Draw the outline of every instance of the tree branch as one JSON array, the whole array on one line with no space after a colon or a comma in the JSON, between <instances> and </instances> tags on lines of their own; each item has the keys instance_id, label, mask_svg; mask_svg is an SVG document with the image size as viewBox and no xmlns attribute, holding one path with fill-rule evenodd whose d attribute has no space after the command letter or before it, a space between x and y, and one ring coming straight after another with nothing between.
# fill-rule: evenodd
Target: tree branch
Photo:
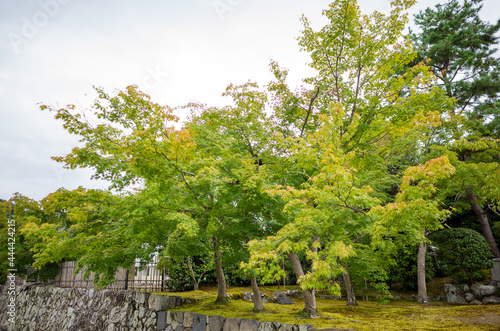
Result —
<instances>
[{"instance_id":1,"label":"tree branch","mask_svg":"<svg viewBox=\"0 0 500 331\"><path fill-rule=\"evenodd\" d=\"M314 101L318 96L320 91L320 87L318 87L316 92L314 96L311 98L308 109L306 117L304 122L300 133L300 137L302 137L306 125L311 112L313 103Z\"/></svg>"},{"instance_id":2,"label":"tree branch","mask_svg":"<svg viewBox=\"0 0 500 331\"><path fill-rule=\"evenodd\" d=\"M336 207L340 207L353 210L354 212L364 214L362 215L367 216L367 214L363 209L359 208L352 207L347 205L348 204L343 205L339 204L332 204L332 206Z\"/></svg>"}]
</instances>

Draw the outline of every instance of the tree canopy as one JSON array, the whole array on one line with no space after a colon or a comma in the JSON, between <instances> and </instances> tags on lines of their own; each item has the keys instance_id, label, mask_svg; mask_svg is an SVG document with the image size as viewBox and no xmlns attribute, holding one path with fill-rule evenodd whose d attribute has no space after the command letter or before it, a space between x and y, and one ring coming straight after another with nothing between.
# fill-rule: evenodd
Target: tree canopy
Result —
<instances>
[{"instance_id":1,"label":"tree canopy","mask_svg":"<svg viewBox=\"0 0 500 331\"><path fill-rule=\"evenodd\" d=\"M478 16L483 4L481 0L464 1L461 5L457 0L453 0L444 5L438 5L434 8L428 8L416 15L415 20L419 33L413 33L412 38L420 60L428 59L428 66L437 79L436 84L442 88L448 96L456 99L456 107L445 119L446 134L436 138L435 153L429 153L433 157L444 153L448 154L457 171L446 183L446 189L442 191L454 202L449 204L460 212L471 210L477 215L483 234L495 256L500 258L500 253L491 230L488 216L498 211L498 201L500 194L495 183L500 173L498 168L499 156L499 126L500 60L494 47L498 42L498 32L500 28L500 20L493 24L484 21Z\"/></svg>"},{"instance_id":2,"label":"tree canopy","mask_svg":"<svg viewBox=\"0 0 500 331\"><path fill-rule=\"evenodd\" d=\"M294 91L287 83L288 70L272 59L269 67L275 78L263 87L250 81L240 85L230 84L224 93L232 102L223 108L193 102L181 108L192 111L187 121L179 124L175 109L159 105L133 85L111 95L99 87L93 107L80 113L74 105L59 108L43 104L40 109L51 111L67 131L80 137L80 145L64 156L53 157L68 168L93 168L95 178L110 181L109 190L59 190L31 208L20 208L16 216L23 220L22 236L32 243L33 265L38 268L67 259L77 259L79 267L96 273L99 286L111 283L118 267L129 268L137 258L147 261L155 253L174 259L186 259L195 285L191 257L212 255L218 286L218 301L226 300L225 266L237 263L254 288L260 283L276 282L284 276L283 259L288 258L305 296L305 313L316 315L316 289L340 295L339 276L344 280L349 304L356 304L351 277L369 279L382 293L387 293L385 277L397 251L406 245L427 243L426 232L438 230L453 211L470 208L483 214L485 206L497 212L500 194L495 184L500 175L496 123L497 93L481 88L485 79L496 82L496 62L490 47L497 39L485 36L498 31L498 25L478 24L472 44L453 46L446 56L441 51L456 37L438 38L442 30L452 31L452 27L477 15L476 0L466 5L449 23L439 21L459 9L457 2L417 15L417 23L424 27L415 44L404 32L408 19L406 12L415 0L393 0L390 13L362 14L355 1L337 0L322 12L328 23L316 31L307 17L302 17L303 29L298 39L301 49L309 54L314 75L303 79L305 85ZM473 61L467 47L480 51L481 56ZM450 208L449 198L455 196L456 203ZM28 200L17 196L20 206ZM474 32L468 24L464 34Z\"/></svg>"}]
</instances>

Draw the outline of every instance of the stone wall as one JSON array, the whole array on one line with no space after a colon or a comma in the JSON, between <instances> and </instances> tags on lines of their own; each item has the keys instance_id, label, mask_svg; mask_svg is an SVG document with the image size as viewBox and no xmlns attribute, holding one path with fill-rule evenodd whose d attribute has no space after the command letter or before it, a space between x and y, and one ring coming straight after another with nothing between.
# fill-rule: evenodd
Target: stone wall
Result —
<instances>
[{"instance_id":1,"label":"stone wall","mask_svg":"<svg viewBox=\"0 0 500 331\"><path fill-rule=\"evenodd\" d=\"M303 331L314 330L311 324L304 325L294 324L292 325L284 323L259 321L250 319L232 318L225 318L221 316L208 316L191 312L175 311L177 312L168 311L166 312L159 312L158 325L158 329L162 331L175 331L179 330L188 331L195 331L218 330L225 331Z\"/></svg>"},{"instance_id":2,"label":"stone wall","mask_svg":"<svg viewBox=\"0 0 500 331\"><path fill-rule=\"evenodd\" d=\"M166 311L192 300L174 296L162 295L120 290L100 290L77 288L63 288L35 285L24 285L16 288L16 301L15 324L9 322L8 308L7 304L9 297L7 287L2 288L0 294L0 331L24 330L31 331L61 331L65 330L76 331L116 331L120 330L129 331L147 331L168 330L193 331L197 330L210 331L299 331L313 330L311 325L292 325L275 322L261 322L254 320L245 320L238 318L226 318L219 316L208 316L187 312L176 312Z\"/></svg>"},{"instance_id":3,"label":"stone wall","mask_svg":"<svg viewBox=\"0 0 500 331\"><path fill-rule=\"evenodd\" d=\"M156 330L157 312L149 307L155 305L155 296L140 292L86 289L77 289L37 286L21 286L17 288L15 325L9 322L7 314L0 315L0 328L4 330L38 330L55 331L68 330L81 331L106 330L110 331L117 330ZM4 289L0 296L0 312L6 312L5 305L7 295ZM177 297L167 297L166 305L173 309L177 303Z\"/></svg>"},{"instance_id":4,"label":"stone wall","mask_svg":"<svg viewBox=\"0 0 500 331\"><path fill-rule=\"evenodd\" d=\"M470 304L474 305L489 304L500 304L500 288L492 285L486 285L474 284L471 286L464 284L459 285L445 284L444 289L448 303L457 304Z\"/></svg>"}]
</instances>

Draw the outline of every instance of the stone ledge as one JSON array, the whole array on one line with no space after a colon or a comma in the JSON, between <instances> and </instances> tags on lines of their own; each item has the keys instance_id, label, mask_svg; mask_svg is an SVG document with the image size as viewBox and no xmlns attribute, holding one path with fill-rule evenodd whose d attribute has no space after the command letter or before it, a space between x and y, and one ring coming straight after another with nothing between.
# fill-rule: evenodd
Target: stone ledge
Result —
<instances>
[{"instance_id":1,"label":"stone ledge","mask_svg":"<svg viewBox=\"0 0 500 331\"><path fill-rule=\"evenodd\" d=\"M300 325L302 324L288 324L275 321L259 321L251 319L231 318L226 318L221 316L197 314L198 313L175 311L166 311L165 322L162 319L161 324L162 328L158 328L159 331L189 330L192 331L349 331L349 329L338 329L334 328L322 329L313 328L313 324ZM180 318L183 314L184 318Z\"/></svg>"}]
</instances>

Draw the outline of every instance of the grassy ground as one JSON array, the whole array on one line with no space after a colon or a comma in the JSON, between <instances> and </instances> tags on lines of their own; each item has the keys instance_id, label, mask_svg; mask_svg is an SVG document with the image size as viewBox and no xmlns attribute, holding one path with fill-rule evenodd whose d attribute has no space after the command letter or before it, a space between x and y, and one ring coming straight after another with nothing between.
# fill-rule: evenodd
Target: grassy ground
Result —
<instances>
[{"instance_id":1,"label":"grassy ground","mask_svg":"<svg viewBox=\"0 0 500 331\"><path fill-rule=\"evenodd\" d=\"M179 307L175 310L190 311L208 315L219 315L227 317L236 317L266 321L278 321L291 324L312 324L317 328L337 328L357 330L468 330L500 330L500 306L487 305L477 306L453 306L438 302L432 302L426 306L421 306L412 301L402 300L393 300L390 304L379 305L378 301L358 301L359 305L355 307L349 307L345 305L345 300L337 300L317 299L317 303L320 317L313 319L302 318L301 314L304 304L301 299L293 298L295 305L264 304L266 311L259 313L253 313L253 303L240 300L233 300L229 303L224 305L215 305L216 288L204 288L203 290L168 294L198 299L196 303ZM249 288L229 288L227 293L234 294L252 290ZM261 291L271 293L279 289L276 287L262 287ZM286 290L298 288L291 286L286 286Z\"/></svg>"}]
</instances>

